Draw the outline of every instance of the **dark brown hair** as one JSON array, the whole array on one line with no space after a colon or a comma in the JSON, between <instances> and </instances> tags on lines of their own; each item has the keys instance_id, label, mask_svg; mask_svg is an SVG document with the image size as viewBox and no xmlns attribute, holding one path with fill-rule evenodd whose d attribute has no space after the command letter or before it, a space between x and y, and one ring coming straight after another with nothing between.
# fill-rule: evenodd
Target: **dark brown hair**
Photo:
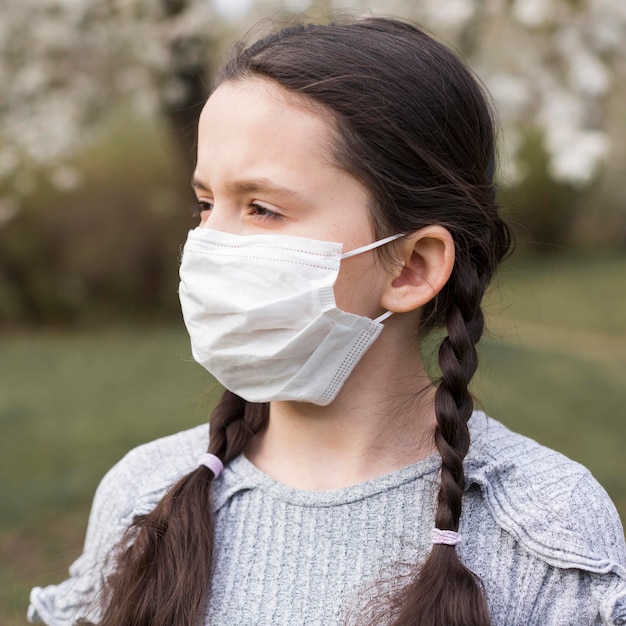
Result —
<instances>
[{"instance_id":1,"label":"dark brown hair","mask_svg":"<svg viewBox=\"0 0 626 626\"><path fill-rule=\"evenodd\" d=\"M442 327L447 333L439 348L440 377L435 398L436 425L435 442L441 457L441 482L434 522L439 529L459 530L464 484L463 461L470 444L467 424L474 406L468 385L478 365L476 345L483 331L482 297L496 267L511 247L510 231L499 216L494 193L494 128L489 104L476 78L452 52L419 29L397 20L372 18L348 24L304 25L284 29L248 47L239 44L217 78L217 84L258 76L274 82L331 114L336 124L335 156L338 165L358 179L370 192L373 223L378 236L413 231L434 223L446 227L454 239L456 256L451 278L421 316L423 329ZM131 539L130 547L120 551L114 575L109 580L103 624L119 626L197 624L202 621L210 583L214 520L206 504L210 501L212 472L202 466L177 483L150 514L137 518L121 546ZM435 545L424 563L416 565L416 576L396 600L395 626L486 626L490 622L479 579L459 561L454 546ZM209 451L227 463L244 451L250 439L268 423L268 405L250 404L227 390L211 416Z\"/></svg>"}]
</instances>

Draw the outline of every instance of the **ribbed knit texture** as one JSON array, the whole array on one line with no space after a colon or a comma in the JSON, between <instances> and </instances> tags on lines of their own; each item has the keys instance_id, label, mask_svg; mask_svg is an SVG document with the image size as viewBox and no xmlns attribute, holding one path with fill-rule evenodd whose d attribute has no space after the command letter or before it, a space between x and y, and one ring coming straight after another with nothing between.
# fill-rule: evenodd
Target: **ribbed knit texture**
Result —
<instances>
[{"instance_id":1,"label":"ribbed knit texture","mask_svg":"<svg viewBox=\"0 0 626 626\"><path fill-rule=\"evenodd\" d=\"M438 485L439 457L435 455L401 470L356 486L330 491L301 491L279 484L260 472L243 456L234 460L215 483L213 507L217 510L215 573L205 623L214 626L338 625L389 622L386 599L428 552ZM509 430L478 412L470 420L472 443L466 462L467 483L460 531L465 539L456 547L462 560L483 579L494 626L564 626L626 623L626 551L621 523L606 493L583 467ZM107 474L96 494L83 555L70 567L71 578L60 584L32 590L29 618L54 626L73 624L79 616L89 616L89 605L103 581L103 562L135 515L150 511L172 483L195 467L196 460L206 449L208 435L206 425L136 448Z\"/></svg>"}]
</instances>

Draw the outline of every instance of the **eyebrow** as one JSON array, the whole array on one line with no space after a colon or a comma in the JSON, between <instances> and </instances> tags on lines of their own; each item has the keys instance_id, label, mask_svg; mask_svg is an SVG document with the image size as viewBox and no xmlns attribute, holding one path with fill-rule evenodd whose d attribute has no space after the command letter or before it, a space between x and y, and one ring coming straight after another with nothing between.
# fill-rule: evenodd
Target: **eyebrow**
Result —
<instances>
[{"instance_id":1,"label":"eyebrow","mask_svg":"<svg viewBox=\"0 0 626 626\"><path fill-rule=\"evenodd\" d=\"M226 190L231 193L249 193L268 192L285 197L298 197L299 193L297 191L277 185L268 179L264 178L244 180L236 180L226 185ZM192 188L202 191L209 191L209 189L200 179L193 178L191 182Z\"/></svg>"}]
</instances>

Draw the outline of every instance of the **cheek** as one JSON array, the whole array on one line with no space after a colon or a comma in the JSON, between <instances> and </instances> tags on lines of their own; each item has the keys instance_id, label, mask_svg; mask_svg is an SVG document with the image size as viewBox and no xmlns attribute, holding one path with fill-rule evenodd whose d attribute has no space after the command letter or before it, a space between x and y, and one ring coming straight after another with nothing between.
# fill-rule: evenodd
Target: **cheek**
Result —
<instances>
[{"instance_id":1,"label":"cheek","mask_svg":"<svg viewBox=\"0 0 626 626\"><path fill-rule=\"evenodd\" d=\"M334 289L337 307L343 311L370 318L374 318L384 312L380 305L380 301L385 285L386 273L379 263L375 263L371 251L362 257L358 256L342 261L341 268Z\"/></svg>"}]
</instances>

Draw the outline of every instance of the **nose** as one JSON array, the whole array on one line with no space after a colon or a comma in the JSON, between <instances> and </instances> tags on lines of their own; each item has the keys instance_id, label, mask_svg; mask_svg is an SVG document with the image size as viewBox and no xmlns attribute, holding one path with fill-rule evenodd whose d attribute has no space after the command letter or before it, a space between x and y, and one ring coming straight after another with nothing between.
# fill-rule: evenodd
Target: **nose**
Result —
<instances>
[{"instance_id":1,"label":"nose","mask_svg":"<svg viewBox=\"0 0 626 626\"><path fill-rule=\"evenodd\" d=\"M206 210L201 213L199 228L208 228L228 233L237 234L239 230L238 222L235 211L230 211L222 203L214 202L210 210Z\"/></svg>"}]
</instances>

